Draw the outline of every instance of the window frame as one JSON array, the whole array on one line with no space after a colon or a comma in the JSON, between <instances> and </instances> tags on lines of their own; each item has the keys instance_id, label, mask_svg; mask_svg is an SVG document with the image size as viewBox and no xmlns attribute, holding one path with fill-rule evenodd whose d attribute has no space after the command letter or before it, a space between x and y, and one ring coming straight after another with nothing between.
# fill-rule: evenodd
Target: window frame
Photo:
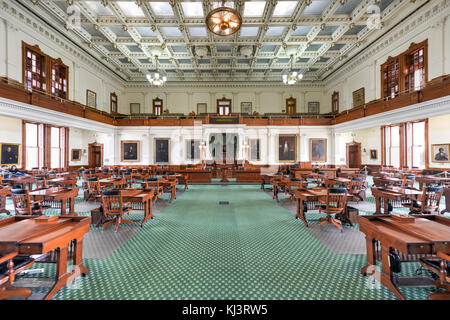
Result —
<instances>
[{"instance_id":1,"label":"window frame","mask_svg":"<svg viewBox=\"0 0 450 320\"><path fill-rule=\"evenodd\" d=\"M393 63L397 63L398 65L397 84L398 82L398 91L395 95L395 97L404 93L417 91L422 89L428 81L428 39L425 39L423 42L417 43L412 42L407 50L398 55L394 57L389 56L385 63L380 66L381 78L381 99L389 99L393 98L390 93L386 95L385 93L386 85L384 79L384 74ZM409 57L423 48L423 75L424 79L419 89L416 89L413 85L413 89L410 89L410 84L407 88L407 82L409 84L411 80L407 78L410 77L409 72L411 65L408 61L410 61Z\"/></svg>"},{"instance_id":2,"label":"window frame","mask_svg":"<svg viewBox=\"0 0 450 320\"><path fill-rule=\"evenodd\" d=\"M56 59L46 54L40 49L38 45L33 46L26 43L22 41L22 82L27 90L35 90L40 91L49 95L68 100L69 96L69 67L62 62L61 58ZM33 85L29 88L27 84L28 80L27 75L27 54L28 50L40 56L43 61L43 67L41 66L40 70L41 88L33 88ZM58 73L65 82L65 89L61 90L65 94L53 94L52 91L53 86L52 71L54 67L58 70L63 70L63 73Z\"/></svg>"}]
</instances>

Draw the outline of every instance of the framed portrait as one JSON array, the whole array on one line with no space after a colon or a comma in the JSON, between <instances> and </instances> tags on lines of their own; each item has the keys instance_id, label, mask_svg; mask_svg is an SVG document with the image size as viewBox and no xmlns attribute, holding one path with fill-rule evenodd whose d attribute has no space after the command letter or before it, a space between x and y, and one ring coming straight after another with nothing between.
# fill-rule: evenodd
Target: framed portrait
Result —
<instances>
[{"instance_id":1,"label":"framed portrait","mask_svg":"<svg viewBox=\"0 0 450 320\"><path fill-rule=\"evenodd\" d=\"M86 95L86 105L93 108L97 108L96 101L96 93L88 89L87 88Z\"/></svg>"},{"instance_id":2,"label":"framed portrait","mask_svg":"<svg viewBox=\"0 0 450 320\"><path fill-rule=\"evenodd\" d=\"M191 140L186 140L186 159L189 160L200 160L200 140L196 140L190 139Z\"/></svg>"},{"instance_id":3,"label":"framed portrait","mask_svg":"<svg viewBox=\"0 0 450 320\"><path fill-rule=\"evenodd\" d=\"M0 145L1 152L0 153L0 161L1 165L16 165L16 166L20 164L20 158L21 146L20 144L2 143Z\"/></svg>"},{"instance_id":4,"label":"framed portrait","mask_svg":"<svg viewBox=\"0 0 450 320\"><path fill-rule=\"evenodd\" d=\"M310 158L311 162L326 162L327 160L327 139L323 138L311 138L310 141Z\"/></svg>"},{"instance_id":5,"label":"framed portrait","mask_svg":"<svg viewBox=\"0 0 450 320\"><path fill-rule=\"evenodd\" d=\"M155 138L154 141L155 159L155 163L169 163L169 159L170 139L168 138Z\"/></svg>"},{"instance_id":6,"label":"framed portrait","mask_svg":"<svg viewBox=\"0 0 450 320\"><path fill-rule=\"evenodd\" d=\"M450 145L450 144L432 144L431 147L432 162L445 163L449 163Z\"/></svg>"},{"instance_id":7,"label":"framed portrait","mask_svg":"<svg viewBox=\"0 0 450 320\"><path fill-rule=\"evenodd\" d=\"M140 161L140 141L121 141L121 161L125 162L136 162Z\"/></svg>"},{"instance_id":8,"label":"framed portrait","mask_svg":"<svg viewBox=\"0 0 450 320\"><path fill-rule=\"evenodd\" d=\"M293 162L291 163L297 162L297 146L298 136L296 135L288 135L290 134L282 135L280 134L278 138L279 149L278 152L278 161L281 162Z\"/></svg>"},{"instance_id":9,"label":"framed portrait","mask_svg":"<svg viewBox=\"0 0 450 320\"><path fill-rule=\"evenodd\" d=\"M252 161L259 161L261 160L260 155L260 139L249 139L249 148L250 146L249 153L249 160Z\"/></svg>"},{"instance_id":10,"label":"framed portrait","mask_svg":"<svg viewBox=\"0 0 450 320\"><path fill-rule=\"evenodd\" d=\"M378 156L377 158L377 150L375 149L371 149L370 152L370 160L377 160Z\"/></svg>"},{"instance_id":11,"label":"framed portrait","mask_svg":"<svg viewBox=\"0 0 450 320\"><path fill-rule=\"evenodd\" d=\"M207 104L205 103L197 103L197 114L207 113Z\"/></svg>"},{"instance_id":12,"label":"framed portrait","mask_svg":"<svg viewBox=\"0 0 450 320\"><path fill-rule=\"evenodd\" d=\"M241 102L241 113L251 114L252 112L252 102Z\"/></svg>"},{"instance_id":13,"label":"framed portrait","mask_svg":"<svg viewBox=\"0 0 450 320\"><path fill-rule=\"evenodd\" d=\"M365 103L365 88L363 87L353 92L353 108L356 108L364 105Z\"/></svg>"},{"instance_id":14,"label":"framed portrait","mask_svg":"<svg viewBox=\"0 0 450 320\"><path fill-rule=\"evenodd\" d=\"M72 149L71 152L71 161L79 161L81 160L82 150L80 149Z\"/></svg>"}]
</instances>

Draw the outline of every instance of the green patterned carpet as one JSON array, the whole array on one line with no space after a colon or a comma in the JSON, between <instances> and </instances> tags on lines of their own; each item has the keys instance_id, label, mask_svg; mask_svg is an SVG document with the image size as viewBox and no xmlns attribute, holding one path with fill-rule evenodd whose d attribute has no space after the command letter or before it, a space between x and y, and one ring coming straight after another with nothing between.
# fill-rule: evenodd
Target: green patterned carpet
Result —
<instances>
[{"instance_id":1,"label":"green patterned carpet","mask_svg":"<svg viewBox=\"0 0 450 320\"><path fill-rule=\"evenodd\" d=\"M147 222L143 229L139 227L142 214L138 212L130 215L135 221L133 226L121 224L120 228L139 228L138 233L105 259L84 259L84 264L89 270L89 275L60 290L54 299L58 300L171 299L284 299L325 300L348 299L354 300L397 299L384 285L378 288L370 287L366 278L359 273L365 262L365 255L351 254L335 254L314 237L292 213L282 207L257 185L190 185L188 191L178 196L174 202L155 214L155 219ZM434 288L402 288L402 292L410 299L425 299ZM53 277L55 265L35 264L32 268L45 268L45 272L36 277ZM404 263L401 275L413 275L418 267L418 263ZM56 214L57 209L48 209L45 214ZM221 200L230 201L230 205L218 205ZM317 218L318 214L310 213L307 218ZM32 292L46 292L45 287ZM80 215L89 215L89 212L79 212ZM374 200L369 196L368 203ZM78 204L84 201L79 197Z\"/></svg>"}]
</instances>

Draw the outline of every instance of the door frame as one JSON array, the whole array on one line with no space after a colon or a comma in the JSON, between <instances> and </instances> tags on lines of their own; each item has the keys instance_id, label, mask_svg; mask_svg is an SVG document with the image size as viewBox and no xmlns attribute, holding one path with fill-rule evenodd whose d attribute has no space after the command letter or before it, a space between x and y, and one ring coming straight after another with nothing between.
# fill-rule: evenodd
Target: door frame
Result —
<instances>
[{"instance_id":1,"label":"door frame","mask_svg":"<svg viewBox=\"0 0 450 320\"><path fill-rule=\"evenodd\" d=\"M353 142L346 143L346 163L347 167L350 167L349 158L350 148L348 147L353 146L357 146L358 153L357 155L357 159L359 159L359 167L357 168L361 168L362 164L362 157L361 148L361 144L360 142L352 141Z\"/></svg>"},{"instance_id":2,"label":"door frame","mask_svg":"<svg viewBox=\"0 0 450 320\"><path fill-rule=\"evenodd\" d=\"M88 144L88 166L90 169L93 159L94 161L92 153L93 151L93 147L101 147L101 167L103 167L103 163L104 159L103 160L104 150L104 145L96 142Z\"/></svg>"}]
</instances>

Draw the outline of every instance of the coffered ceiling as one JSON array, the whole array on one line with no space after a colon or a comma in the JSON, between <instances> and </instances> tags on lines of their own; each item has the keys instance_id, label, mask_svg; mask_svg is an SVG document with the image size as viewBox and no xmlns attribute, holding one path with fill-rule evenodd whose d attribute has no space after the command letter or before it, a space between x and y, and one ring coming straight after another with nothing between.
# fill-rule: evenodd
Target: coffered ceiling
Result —
<instances>
[{"instance_id":1,"label":"coffered ceiling","mask_svg":"<svg viewBox=\"0 0 450 320\"><path fill-rule=\"evenodd\" d=\"M212 9L221 5L222 1L144 0L111 0L95 1L73 0L62 1L40 0L17 0L43 18L49 20L70 37L75 37L85 50L95 51L102 61L127 81L146 84L146 73L156 70L156 55L160 66L168 75L168 85L183 82L281 82L281 72L290 65L290 56L294 55L294 69L304 74L303 82L319 81L364 48L362 44L369 38L384 34L386 23L392 18L407 17L416 7L408 4L426 2L421 0L303 0L297 1L249 0L226 1L226 6L235 8L243 18L242 28L234 35L226 37L216 36L207 30L204 18Z\"/></svg>"}]
</instances>

